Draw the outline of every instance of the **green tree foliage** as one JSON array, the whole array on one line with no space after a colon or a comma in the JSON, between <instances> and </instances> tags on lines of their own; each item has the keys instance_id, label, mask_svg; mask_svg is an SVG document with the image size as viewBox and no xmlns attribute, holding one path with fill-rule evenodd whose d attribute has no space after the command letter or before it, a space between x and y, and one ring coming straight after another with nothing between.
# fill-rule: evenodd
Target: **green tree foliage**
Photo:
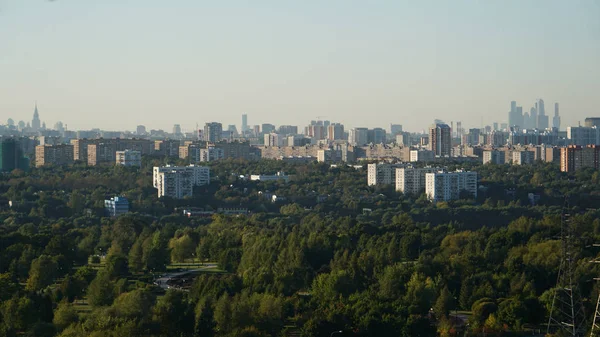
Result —
<instances>
[{"instance_id":1,"label":"green tree foliage","mask_svg":"<svg viewBox=\"0 0 600 337\"><path fill-rule=\"evenodd\" d=\"M113 282L110 277L109 273L103 271L98 273L94 280L91 282L87 291L88 302L94 306L107 306L112 304L115 297L115 286Z\"/></svg>"},{"instance_id":2,"label":"green tree foliage","mask_svg":"<svg viewBox=\"0 0 600 337\"><path fill-rule=\"evenodd\" d=\"M50 256L46 255L41 255L40 257L32 261L28 279L27 280L26 289L29 290L34 291L42 289L52 284L57 273L57 263Z\"/></svg>"}]
</instances>

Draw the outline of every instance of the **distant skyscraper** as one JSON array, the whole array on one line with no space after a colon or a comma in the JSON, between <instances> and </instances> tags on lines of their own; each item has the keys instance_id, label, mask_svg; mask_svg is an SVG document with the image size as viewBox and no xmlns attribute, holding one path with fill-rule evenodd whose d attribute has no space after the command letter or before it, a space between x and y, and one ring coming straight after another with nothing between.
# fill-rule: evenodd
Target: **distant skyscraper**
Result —
<instances>
[{"instance_id":1,"label":"distant skyscraper","mask_svg":"<svg viewBox=\"0 0 600 337\"><path fill-rule=\"evenodd\" d=\"M39 131L41 127L41 123L40 121L39 114L37 106L37 102L35 105L35 106L32 123L31 126L34 132L35 131Z\"/></svg>"},{"instance_id":2,"label":"distant skyscraper","mask_svg":"<svg viewBox=\"0 0 600 337\"><path fill-rule=\"evenodd\" d=\"M537 128L542 129L547 129L549 126L549 118L545 113L545 108L544 101L540 98L536 104L537 106L538 117L537 115L538 120L537 121Z\"/></svg>"},{"instance_id":3,"label":"distant skyscraper","mask_svg":"<svg viewBox=\"0 0 600 337\"><path fill-rule=\"evenodd\" d=\"M212 122L210 123L206 123L204 127L204 140L208 142L213 143L219 142L222 138L222 123Z\"/></svg>"},{"instance_id":4,"label":"distant skyscraper","mask_svg":"<svg viewBox=\"0 0 600 337\"><path fill-rule=\"evenodd\" d=\"M146 133L146 129L144 125L138 125L136 129L136 134L139 135L145 135Z\"/></svg>"},{"instance_id":5,"label":"distant skyscraper","mask_svg":"<svg viewBox=\"0 0 600 337\"><path fill-rule=\"evenodd\" d=\"M390 132L392 135L393 136L400 134L403 132L403 126L399 124L391 124L390 127Z\"/></svg>"},{"instance_id":6,"label":"distant skyscraper","mask_svg":"<svg viewBox=\"0 0 600 337\"><path fill-rule=\"evenodd\" d=\"M245 133L248 129L248 123L247 114L242 114L242 124L241 129L242 133Z\"/></svg>"},{"instance_id":7,"label":"distant skyscraper","mask_svg":"<svg viewBox=\"0 0 600 337\"><path fill-rule=\"evenodd\" d=\"M532 107L530 110L529 119L529 124L528 128L534 129L538 127L537 123L538 121L537 103L536 102L536 107Z\"/></svg>"},{"instance_id":8,"label":"distant skyscraper","mask_svg":"<svg viewBox=\"0 0 600 337\"><path fill-rule=\"evenodd\" d=\"M235 125L228 125L228 131L233 135L231 136L237 137L239 135L237 129Z\"/></svg>"},{"instance_id":9,"label":"distant skyscraper","mask_svg":"<svg viewBox=\"0 0 600 337\"><path fill-rule=\"evenodd\" d=\"M181 128L180 124L174 124L173 128L173 132L172 133L176 135L182 134L181 133Z\"/></svg>"},{"instance_id":10,"label":"distant skyscraper","mask_svg":"<svg viewBox=\"0 0 600 337\"><path fill-rule=\"evenodd\" d=\"M452 148L451 129L447 124L436 124L431 126L429 130L429 145L430 149L434 152L435 156L446 157L450 157Z\"/></svg>"},{"instance_id":11,"label":"distant skyscraper","mask_svg":"<svg viewBox=\"0 0 600 337\"><path fill-rule=\"evenodd\" d=\"M523 118L522 107L518 107L516 104L516 101L511 101L511 109L509 113L509 126L512 127L524 127L524 122Z\"/></svg>"},{"instance_id":12,"label":"distant skyscraper","mask_svg":"<svg viewBox=\"0 0 600 337\"><path fill-rule=\"evenodd\" d=\"M557 101L555 104L555 113L553 119L553 128L560 130L561 120L559 113L559 104Z\"/></svg>"},{"instance_id":13,"label":"distant skyscraper","mask_svg":"<svg viewBox=\"0 0 600 337\"><path fill-rule=\"evenodd\" d=\"M275 125L267 123L265 123L261 125L261 133L266 134L268 134L275 131L276 128Z\"/></svg>"}]
</instances>

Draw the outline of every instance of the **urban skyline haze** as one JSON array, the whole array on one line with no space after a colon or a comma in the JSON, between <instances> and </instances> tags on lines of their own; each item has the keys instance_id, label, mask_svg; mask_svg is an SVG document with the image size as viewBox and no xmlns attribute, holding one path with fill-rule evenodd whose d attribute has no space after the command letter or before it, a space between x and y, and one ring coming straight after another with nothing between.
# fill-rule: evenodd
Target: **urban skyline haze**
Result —
<instances>
[{"instance_id":1,"label":"urban skyline haze","mask_svg":"<svg viewBox=\"0 0 600 337\"><path fill-rule=\"evenodd\" d=\"M148 1L0 0L0 41L3 45L0 60L0 124L9 119L30 121L36 99L42 119L49 126L60 120L72 129L102 128L134 130L136 125L166 129L177 123L185 130L213 121L240 126L241 115L247 112L249 126L263 123L305 125L319 116L351 126L386 127L391 123L403 124L405 130L423 130L436 118L446 121L462 121L464 127L477 127L494 122L508 122L511 101L516 101L528 112L538 98L545 99L549 116L555 101L559 102L563 127L600 114L600 66L600 3L591 1L437 1L413 2L383 1L368 4L354 1L306 2L299 3L268 1L256 5L242 2Z\"/></svg>"}]
</instances>

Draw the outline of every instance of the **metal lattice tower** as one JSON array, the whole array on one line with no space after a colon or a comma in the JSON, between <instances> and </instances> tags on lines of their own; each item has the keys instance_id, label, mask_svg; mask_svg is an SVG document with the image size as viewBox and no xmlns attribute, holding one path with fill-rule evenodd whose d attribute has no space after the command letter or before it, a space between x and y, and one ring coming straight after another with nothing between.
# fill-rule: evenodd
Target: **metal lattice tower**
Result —
<instances>
[{"instance_id":1,"label":"metal lattice tower","mask_svg":"<svg viewBox=\"0 0 600 337\"><path fill-rule=\"evenodd\" d=\"M593 319L590 335L591 337L600 336L600 293L597 300L597 302L595 312ZM592 263L596 263L596 264L600 263L600 257L595 259L589 262ZM600 244L595 244L592 246L596 247L600 247ZM600 280L600 278L595 278L596 281Z\"/></svg>"},{"instance_id":2,"label":"metal lattice tower","mask_svg":"<svg viewBox=\"0 0 600 337\"><path fill-rule=\"evenodd\" d=\"M551 309L547 329L547 334L554 333L558 336L583 337L585 333L585 316L580 294L574 276L574 272L577 260L575 254L574 244L575 240L571 218L568 197L565 201L561 217L561 261Z\"/></svg>"}]
</instances>

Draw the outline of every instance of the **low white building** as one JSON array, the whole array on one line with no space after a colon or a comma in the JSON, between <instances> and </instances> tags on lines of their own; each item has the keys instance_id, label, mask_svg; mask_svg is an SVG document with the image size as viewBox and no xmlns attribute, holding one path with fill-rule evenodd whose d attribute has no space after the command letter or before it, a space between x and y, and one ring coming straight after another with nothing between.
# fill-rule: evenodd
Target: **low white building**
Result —
<instances>
[{"instance_id":1,"label":"low white building","mask_svg":"<svg viewBox=\"0 0 600 337\"><path fill-rule=\"evenodd\" d=\"M251 181L270 181L283 180L287 183L289 181L289 177L287 174L286 176L284 172L278 172L274 175L251 175L250 178Z\"/></svg>"},{"instance_id":2,"label":"low white building","mask_svg":"<svg viewBox=\"0 0 600 337\"><path fill-rule=\"evenodd\" d=\"M476 172L460 171L450 172L442 171L426 174L426 193L429 199L434 202L455 200L459 199L463 191L467 192L476 198L477 194L477 181L478 177Z\"/></svg>"},{"instance_id":3,"label":"low white building","mask_svg":"<svg viewBox=\"0 0 600 337\"><path fill-rule=\"evenodd\" d=\"M126 150L124 151L116 151L116 165L130 166L135 167L141 167L142 156L140 151L130 150Z\"/></svg>"}]
</instances>

